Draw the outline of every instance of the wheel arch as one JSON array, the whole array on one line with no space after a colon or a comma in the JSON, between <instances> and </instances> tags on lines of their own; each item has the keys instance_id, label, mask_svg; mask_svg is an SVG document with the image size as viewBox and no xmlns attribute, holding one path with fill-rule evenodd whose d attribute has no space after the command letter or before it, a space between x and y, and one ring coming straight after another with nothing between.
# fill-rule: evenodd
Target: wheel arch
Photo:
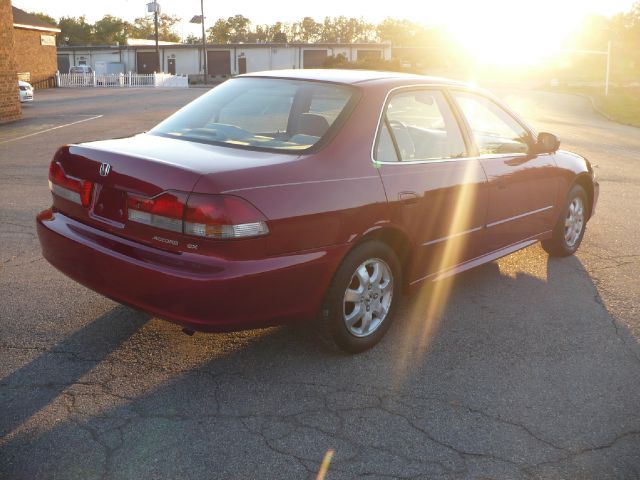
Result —
<instances>
[{"instance_id":1,"label":"wheel arch","mask_svg":"<svg viewBox=\"0 0 640 480\"><path fill-rule=\"evenodd\" d=\"M594 195L594 188L593 181L590 175L586 172L578 175L574 180L569 190L574 186L577 185L581 186L585 191L587 195L587 205L588 209L587 220L591 217L593 209Z\"/></svg>"},{"instance_id":2,"label":"wheel arch","mask_svg":"<svg viewBox=\"0 0 640 480\"><path fill-rule=\"evenodd\" d=\"M369 241L379 241L384 243L392 249L397 256L401 267L402 283L405 288L408 284L408 266L410 265L413 252L412 244L407 233L396 227L386 226L373 229L367 232L358 239L351 248L355 248L360 245Z\"/></svg>"}]
</instances>

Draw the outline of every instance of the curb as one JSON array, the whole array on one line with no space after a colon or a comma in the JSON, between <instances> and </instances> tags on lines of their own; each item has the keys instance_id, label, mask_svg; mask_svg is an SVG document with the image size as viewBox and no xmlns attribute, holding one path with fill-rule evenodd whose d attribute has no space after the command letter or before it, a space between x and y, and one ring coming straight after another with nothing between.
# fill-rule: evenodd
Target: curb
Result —
<instances>
[{"instance_id":1,"label":"curb","mask_svg":"<svg viewBox=\"0 0 640 480\"><path fill-rule=\"evenodd\" d=\"M616 123L620 125L623 125L635 128L640 128L639 126L627 122L623 122L616 119L606 113L596 105L595 99L591 96L586 94L575 92L556 92L559 93L564 93L577 96L588 99L590 101L592 108L596 113L612 123Z\"/></svg>"}]
</instances>

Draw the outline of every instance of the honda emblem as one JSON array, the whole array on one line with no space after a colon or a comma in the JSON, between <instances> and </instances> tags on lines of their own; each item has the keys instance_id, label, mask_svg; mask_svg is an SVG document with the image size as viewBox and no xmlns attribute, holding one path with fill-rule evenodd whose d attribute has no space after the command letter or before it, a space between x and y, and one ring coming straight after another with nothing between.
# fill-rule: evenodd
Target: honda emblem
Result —
<instances>
[{"instance_id":1,"label":"honda emblem","mask_svg":"<svg viewBox=\"0 0 640 480\"><path fill-rule=\"evenodd\" d=\"M100 168L99 172L101 176L106 177L109 173L111 168L110 164L106 163L102 163L100 167Z\"/></svg>"}]
</instances>

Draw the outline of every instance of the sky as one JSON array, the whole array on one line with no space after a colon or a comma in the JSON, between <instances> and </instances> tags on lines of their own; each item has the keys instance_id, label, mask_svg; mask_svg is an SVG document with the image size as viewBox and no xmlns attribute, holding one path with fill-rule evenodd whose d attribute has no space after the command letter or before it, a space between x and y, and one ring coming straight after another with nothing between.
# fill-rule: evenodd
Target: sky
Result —
<instances>
[{"instance_id":1,"label":"sky","mask_svg":"<svg viewBox=\"0 0 640 480\"><path fill-rule=\"evenodd\" d=\"M279 4L262 0L240 0L234 1L204 0L206 27L212 25L216 19L241 14L247 17L255 24L296 21L308 15L320 22L326 16L360 17L375 24L387 17L407 19L429 25L445 26L478 61L495 64L539 64L560 50L565 39L569 37L586 14L596 14L609 16L630 10L635 0L444 0L395 0L389 3L378 0L335 0L283 2ZM29 11L39 11L55 17L85 15L90 23L108 14L131 21L146 14L146 0L84 0L13 0L14 6ZM190 18L200 12L200 0L159 0L163 12L181 17L182 21L175 30L183 39L190 34L199 36L201 26L188 23Z\"/></svg>"},{"instance_id":2,"label":"sky","mask_svg":"<svg viewBox=\"0 0 640 480\"><path fill-rule=\"evenodd\" d=\"M629 10L634 0L496 0L456 0L436 1L396 0L392 2L354 0L292 1L279 3L260 0L244 0L236 1L204 0L206 27L218 18L241 14L251 19L255 23L272 23L276 21L292 22L309 15L319 21L328 16L363 17L366 21L377 22L387 17L404 18L429 24L444 24L449 25L472 18L481 18L493 11L510 10L523 22L527 22L527 13L535 11L535 19L541 18L541 11L550 17L558 15L558 10L569 20L590 13L609 15ZM40 11L55 17L85 15L91 23L107 13L130 21L145 14L147 0L110 0L106 1L52 0L13 0L13 5L26 11ZM181 35L196 32L198 27L189 24L188 20L200 11L200 0L159 0L163 12L181 17L183 21L177 32Z\"/></svg>"}]
</instances>

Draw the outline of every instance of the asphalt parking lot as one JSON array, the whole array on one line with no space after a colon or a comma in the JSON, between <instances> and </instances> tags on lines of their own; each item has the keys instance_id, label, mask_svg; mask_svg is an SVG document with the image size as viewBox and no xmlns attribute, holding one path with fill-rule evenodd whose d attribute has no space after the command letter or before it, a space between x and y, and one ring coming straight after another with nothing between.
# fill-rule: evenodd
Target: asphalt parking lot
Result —
<instances>
[{"instance_id":1,"label":"asphalt parking lot","mask_svg":"<svg viewBox=\"0 0 640 480\"><path fill-rule=\"evenodd\" d=\"M313 479L328 448L336 451L326 478L521 479L638 479L640 470L640 130L611 123L597 116L583 97L540 92L504 90L500 94L538 129L556 132L563 140L563 147L581 153L597 164L602 197L578 255L564 259L550 259L538 245L457 277L441 318L426 318L429 290L406 300L397 322L376 349L351 357L327 349L305 334L286 327L236 333L183 335L178 327L115 303L67 279L41 258L33 217L50 203L46 171L57 145L130 135L145 130L205 90L128 90L37 90L35 103L24 107L24 120L0 127L0 479L211 479L216 478Z\"/></svg>"}]
</instances>

